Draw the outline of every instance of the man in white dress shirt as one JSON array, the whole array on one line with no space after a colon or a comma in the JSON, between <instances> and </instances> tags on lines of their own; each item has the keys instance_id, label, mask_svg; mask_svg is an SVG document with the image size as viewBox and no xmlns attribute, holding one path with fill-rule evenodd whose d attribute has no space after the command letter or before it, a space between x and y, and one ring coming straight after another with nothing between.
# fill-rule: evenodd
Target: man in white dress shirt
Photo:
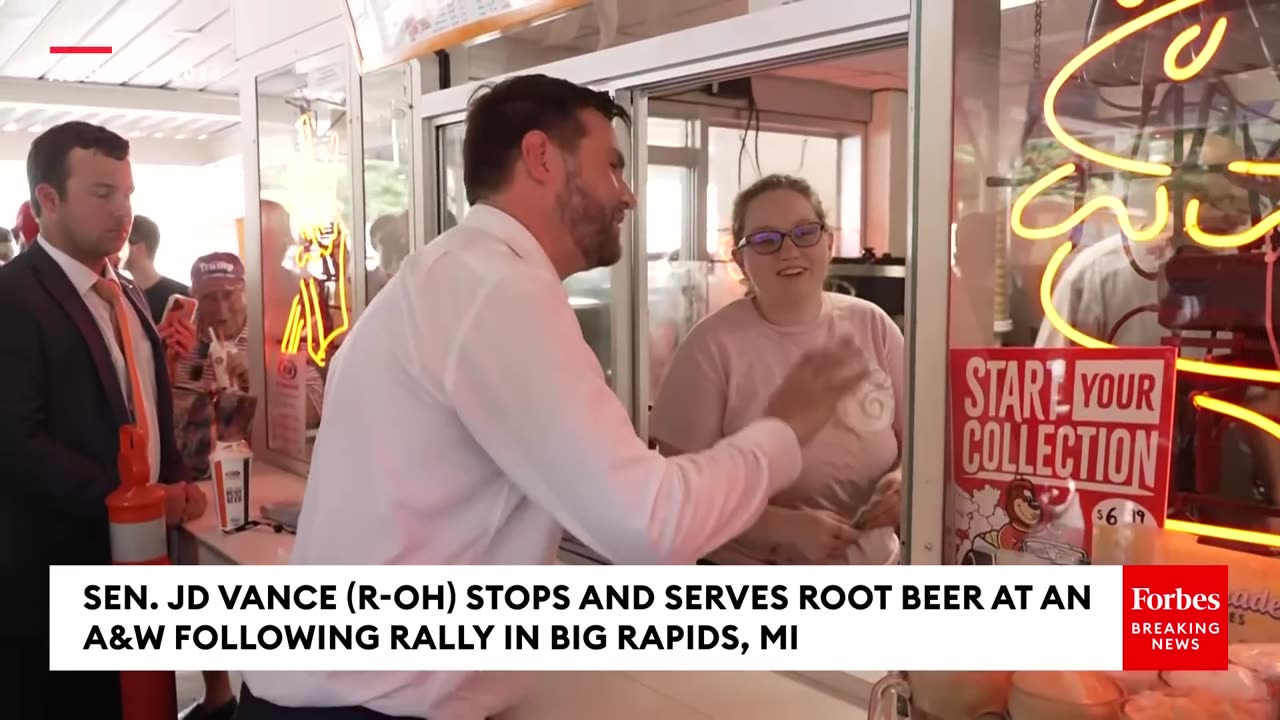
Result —
<instances>
[{"instance_id":1,"label":"man in white dress shirt","mask_svg":"<svg viewBox=\"0 0 1280 720\"><path fill-rule=\"evenodd\" d=\"M467 115L463 176L471 211L453 228L407 259L356 325L330 368L324 418L317 438L292 561L304 564L541 564L554 562L563 528L617 563L691 563L750 527L772 495L794 483L801 465L800 449L829 419L836 404L857 380L852 347L831 348L802 360L772 399L764 418L702 453L665 459L639 438L579 329L561 281L575 273L616 263L621 255L620 226L634 202L611 121L630 118L608 95L546 76L520 76L503 81L478 98ZM521 675L465 672L246 672L239 719L424 717L433 720L480 720L515 704L526 687Z\"/></svg>"}]
</instances>

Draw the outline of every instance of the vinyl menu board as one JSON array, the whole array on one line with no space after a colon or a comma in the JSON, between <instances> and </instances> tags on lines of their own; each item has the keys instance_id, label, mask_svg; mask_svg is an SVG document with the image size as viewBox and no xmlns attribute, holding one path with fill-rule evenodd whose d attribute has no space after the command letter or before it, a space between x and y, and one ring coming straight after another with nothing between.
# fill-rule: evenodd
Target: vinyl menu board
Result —
<instances>
[{"instance_id":1,"label":"vinyl menu board","mask_svg":"<svg viewBox=\"0 0 1280 720\"><path fill-rule=\"evenodd\" d=\"M366 73L439 50L462 45L587 5L590 0L344 0L351 34L361 72Z\"/></svg>"},{"instance_id":2,"label":"vinyl menu board","mask_svg":"<svg viewBox=\"0 0 1280 720\"><path fill-rule=\"evenodd\" d=\"M1169 488L1176 350L1170 347L1101 349L998 348L952 349L950 357L950 440L949 535L954 541L952 561L961 564L1079 564L1091 562L1093 527L1131 524L1161 527L1165 520Z\"/></svg>"}]
</instances>

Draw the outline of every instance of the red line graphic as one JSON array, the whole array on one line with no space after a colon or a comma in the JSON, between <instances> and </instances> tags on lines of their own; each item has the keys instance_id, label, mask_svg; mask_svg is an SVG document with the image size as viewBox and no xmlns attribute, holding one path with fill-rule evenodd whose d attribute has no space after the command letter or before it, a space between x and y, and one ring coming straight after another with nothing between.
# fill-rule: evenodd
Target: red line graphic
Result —
<instances>
[{"instance_id":1,"label":"red line graphic","mask_svg":"<svg viewBox=\"0 0 1280 720\"><path fill-rule=\"evenodd\" d=\"M112 53L112 46L51 46L49 51L53 54L108 54Z\"/></svg>"}]
</instances>

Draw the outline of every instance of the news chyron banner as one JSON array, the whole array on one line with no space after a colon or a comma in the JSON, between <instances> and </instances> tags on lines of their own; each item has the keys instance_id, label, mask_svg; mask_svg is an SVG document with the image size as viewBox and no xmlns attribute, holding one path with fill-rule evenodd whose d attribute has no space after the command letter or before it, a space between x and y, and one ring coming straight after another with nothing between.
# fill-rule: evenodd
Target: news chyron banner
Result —
<instances>
[{"instance_id":1,"label":"news chyron banner","mask_svg":"<svg viewBox=\"0 0 1280 720\"><path fill-rule=\"evenodd\" d=\"M1062 565L1090 563L1094 527L1101 524L1163 526L1167 508L1174 407L1176 350L1171 347L1101 349L1011 348L952 349L950 357L950 445L951 463L949 532L954 538L954 562L967 565L1048 563Z\"/></svg>"},{"instance_id":2,"label":"news chyron banner","mask_svg":"<svg viewBox=\"0 0 1280 720\"><path fill-rule=\"evenodd\" d=\"M369 671L655 671L1116 670L1225 669L1227 665L1227 569L1219 566L987 566L551 566L124 566L51 568L51 670L199 670L210 667L246 670ZM1011 652L1008 638L1035 638Z\"/></svg>"}]
</instances>

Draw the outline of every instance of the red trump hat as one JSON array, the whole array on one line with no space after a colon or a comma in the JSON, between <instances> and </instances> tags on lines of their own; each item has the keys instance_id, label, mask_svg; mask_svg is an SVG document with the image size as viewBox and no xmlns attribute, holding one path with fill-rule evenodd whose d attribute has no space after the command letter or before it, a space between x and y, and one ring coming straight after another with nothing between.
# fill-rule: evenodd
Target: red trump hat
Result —
<instances>
[{"instance_id":1,"label":"red trump hat","mask_svg":"<svg viewBox=\"0 0 1280 720\"><path fill-rule=\"evenodd\" d=\"M244 266L241 260L235 253L219 252L206 255L196 260L192 267L191 274L192 292L197 293L217 288L241 285L245 282L245 273Z\"/></svg>"},{"instance_id":2,"label":"red trump hat","mask_svg":"<svg viewBox=\"0 0 1280 720\"><path fill-rule=\"evenodd\" d=\"M39 225L31 206L30 201L24 201L20 206L15 223L14 230L24 249L29 247L35 240L39 232Z\"/></svg>"}]
</instances>

